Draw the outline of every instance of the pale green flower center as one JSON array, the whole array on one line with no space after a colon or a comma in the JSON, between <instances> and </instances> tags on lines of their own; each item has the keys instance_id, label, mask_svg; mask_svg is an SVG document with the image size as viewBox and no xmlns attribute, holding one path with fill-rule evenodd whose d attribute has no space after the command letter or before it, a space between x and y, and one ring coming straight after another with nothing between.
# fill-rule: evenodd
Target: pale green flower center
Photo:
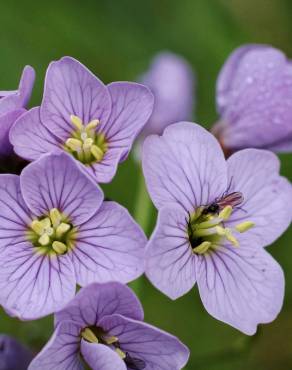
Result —
<instances>
[{"instance_id":1,"label":"pale green flower center","mask_svg":"<svg viewBox=\"0 0 292 370\"><path fill-rule=\"evenodd\" d=\"M236 233L242 233L247 231L256 225L253 222L249 221L242 222L231 229L225 226L225 222L230 218L233 210L231 206L227 206L220 212L215 214L211 213L205 214L204 211L205 207L200 207L189 217L187 230L190 243L194 253L197 254L203 254L219 248L221 243L227 241L233 246L238 248L239 243L236 237Z\"/></svg>"},{"instance_id":2,"label":"pale green flower center","mask_svg":"<svg viewBox=\"0 0 292 370\"><path fill-rule=\"evenodd\" d=\"M59 255L64 254L74 247L74 243L77 234L77 230L62 213L60 213L58 209L54 208L50 210L48 215L33 220L29 227L27 234L27 239L37 248L38 252L48 254L57 254Z\"/></svg>"},{"instance_id":3,"label":"pale green flower center","mask_svg":"<svg viewBox=\"0 0 292 370\"><path fill-rule=\"evenodd\" d=\"M96 128L100 123L100 121L96 119L91 121L85 125L79 117L72 115L71 114L70 119L74 129L71 134L71 137L67 139L64 147L66 151L73 155L76 159L87 165L98 162L102 160L108 148L108 145L104 134L100 132L96 132Z\"/></svg>"}]
</instances>

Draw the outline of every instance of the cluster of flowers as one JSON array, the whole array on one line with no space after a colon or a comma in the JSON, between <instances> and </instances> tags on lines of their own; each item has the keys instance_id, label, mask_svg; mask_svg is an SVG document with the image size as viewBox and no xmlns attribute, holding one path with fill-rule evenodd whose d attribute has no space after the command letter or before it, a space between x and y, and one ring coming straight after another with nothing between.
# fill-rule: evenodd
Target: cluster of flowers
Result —
<instances>
[{"instance_id":1,"label":"cluster of flowers","mask_svg":"<svg viewBox=\"0 0 292 370\"><path fill-rule=\"evenodd\" d=\"M221 118L210 133L197 124L187 122L193 111L194 77L185 60L165 52L156 58L149 72L142 77L143 84L120 82L105 85L80 63L68 56L49 65L46 76L43 100L40 106L25 110L35 80L32 67L25 67L18 91L0 92L0 140L2 157L15 155L29 162L19 175L0 174L0 302L8 314L24 320L32 320L55 312L55 331L49 342L29 365L29 370L48 370L83 369L85 364L95 370L180 370L187 362L190 350L176 338L143 322L143 310L137 298L125 284L145 273L153 285L173 300L185 294L197 283L202 301L207 311L214 317L249 335L255 334L257 324L272 322L282 307L284 292L284 277L282 269L264 248L274 242L291 223L292 188L290 182L279 175L279 160L271 151L286 151L292 149L292 76L290 63L281 52L270 47L253 45L240 48L228 59L219 76L217 88L217 103ZM159 212L157 225L149 241L125 208L112 201L105 201L99 184L111 181L120 162L126 159L135 140L142 146L142 165L148 191ZM76 284L83 288L76 294Z\"/></svg>"}]
</instances>

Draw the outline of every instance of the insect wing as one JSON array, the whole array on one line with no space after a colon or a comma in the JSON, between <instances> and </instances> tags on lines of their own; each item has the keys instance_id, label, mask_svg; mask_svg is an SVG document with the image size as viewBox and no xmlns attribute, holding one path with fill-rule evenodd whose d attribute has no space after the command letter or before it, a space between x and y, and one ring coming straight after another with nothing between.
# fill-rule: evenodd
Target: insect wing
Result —
<instances>
[{"instance_id":1,"label":"insect wing","mask_svg":"<svg viewBox=\"0 0 292 370\"><path fill-rule=\"evenodd\" d=\"M218 201L218 204L222 210L224 208L227 206L231 206L233 208L241 204L244 200L243 194L240 192L234 192L227 195Z\"/></svg>"}]
</instances>

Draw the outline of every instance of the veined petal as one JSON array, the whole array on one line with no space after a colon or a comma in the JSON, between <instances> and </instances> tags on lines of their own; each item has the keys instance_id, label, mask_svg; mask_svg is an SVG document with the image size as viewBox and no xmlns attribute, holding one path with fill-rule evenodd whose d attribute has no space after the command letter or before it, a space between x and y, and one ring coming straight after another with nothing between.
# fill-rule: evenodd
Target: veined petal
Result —
<instances>
[{"instance_id":1,"label":"veined petal","mask_svg":"<svg viewBox=\"0 0 292 370\"><path fill-rule=\"evenodd\" d=\"M49 341L39 354L35 357L29 366L27 370L62 370L66 369L75 370L83 370L84 368L79 358L80 342L80 327L75 323L69 321L63 322L58 325L53 335Z\"/></svg>"},{"instance_id":2,"label":"veined petal","mask_svg":"<svg viewBox=\"0 0 292 370\"><path fill-rule=\"evenodd\" d=\"M85 361L90 367L90 369L95 370L128 370L124 362L114 350L102 344L90 343L82 339L81 344L81 353Z\"/></svg>"},{"instance_id":3,"label":"veined petal","mask_svg":"<svg viewBox=\"0 0 292 370\"><path fill-rule=\"evenodd\" d=\"M154 136L147 137L143 146L143 157L142 164L148 190L157 209L170 204L180 205L187 211L193 212L194 209L200 206L209 204L217 197L221 196L226 189L227 185L227 172L225 160L221 149L216 139L203 128L198 125L187 122L182 122L167 126L162 137Z\"/></svg>"},{"instance_id":4,"label":"veined petal","mask_svg":"<svg viewBox=\"0 0 292 370\"><path fill-rule=\"evenodd\" d=\"M23 345L14 338L4 334L1 334L0 337L1 359L0 362L1 367L3 370L7 369L12 370L27 370L28 366L33 358L33 354L27 347Z\"/></svg>"},{"instance_id":5,"label":"veined petal","mask_svg":"<svg viewBox=\"0 0 292 370\"><path fill-rule=\"evenodd\" d=\"M265 246L272 243L284 232L291 222L291 211L288 205L292 203L292 186L287 180L279 175L279 171L280 163L277 157L272 153L267 151L254 149L247 149L238 152L231 156L227 161L228 165L229 180L231 184L230 192L235 191L239 191L243 193L244 201L239 208L235 209L227 224L233 226L244 221L249 220L255 223L255 226L242 236L249 238L253 245Z\"/></svg>"},{"instance_id":6,"label":"veined petal","mask_svg":"<svg viewBox=\"0 0 292 370\"><path fill-rule=\"evenodd\" d=\"M99 183L106 183L110 182L113 178L117 170L118 165L122 158L123 150L119 148L113 148L106 151L102 160L89 166L84 166L88 173Z\"/></svg>"},{"instance_id":7,"label":"veined petal","mask_svg":"<svg viewBox=\"0 0 292 370\"><path fill-rule=\"evenodd\" d=\"M109 152L111 148L118 148L123 150L123 158L124 160L131 148L133 142L148 120L153 110L154 98L148 87L136 83L122 82L116 82L108 85L108 89L110 93L112 101L112 110L109 120L101 125L100 128L105 135L109 144Z\"/></svg>"},{"instance_id":8,"label":"veined petal","mask_svg":"<svg viewBox=\"0 0 292 370\"><path fill-rule=\"evenodd\" d=\"M26 203L38 216L47 214L49 210L56 208L70 218L74 225L77 226L82 222L87 221L99 208L103 198L103 194L99 186L92 181L84 172L80 170L79 166L71 156L63 152L44 155L38 160L28 165L23 171L20 178L22 193Z\"/></svg>"},{"instance_id":9,"label":"veined petal","mask_svg":"<svg viewBox=\"0 0 292 370\"><path fill-rule=\"evenodd\" d=\"M61 139L65 140L74 128L70 120L71 115L77 116L86 124L95 119L97 119L104 124L108 120L111 110L111 98L106 86L83 65L72 57L63 57L63 58L50 64L47 71L45 83L44 95L41 107L41 117L45 126L57 136Z\"/></svg>"},{"instance_id":10,"label":"veined petal","mask_svg":"<svg viewBox=\"0 0 292 370\"><path fill-rule=\"evenodd\" d=\"M55 314L55 326L64 321L72 321L83 327L97 325L99 320L103 317L117 313L127 317L139 320L143 320L143 309L139 301L133 292L127 286L117 282L111 282L102 284L94 283L80 290L72 301L62 310Z\"/></svg>"},{"instance_id":11,"label":"veined petal","mask_svg":"<svg viewBox=\"0 0 292 370\"><path fill-rule=\"evenodd\" d=\"M9 135L10 141L14 148L14 151L20 156L30 161L39 159L42 154L58 150L60 150L61 144L60 140L58 139L42 124L39 113L40 109L39 107L35 107L21 116L14 124L11 128Z\"/></svg>"},{"instance_id":12,"label":"veined petal","mask_svg":"<svg viewBox=\"0 0 292 370\"><path fill-rule=\"evenodd\" d=\"M0 215L0 251L7 247L10 247L18 243L26 241L26 237L25 234L27 230L27 225L31 224L31 215L24 201L21 193L19 176L4 174L0 176L0 206L1 210Z\"/></svg>"},{"instance_id":13,"label":"veined petal","mask_svg":"<svg viewBox=\"0 0 292 370\"><path fill-rule=\"evenodd\" d=\"M147 241L145 236L138 224L133 220L126 209L114 202L104 202L98 212L90 219L79 227L76 243L76 248L73 249L71 254L73 263L75 267L77 282L82 286L86 285L92 282L102 282L117 281L126 283L135 279L141 275L144 271L143 258L144 260L144 248Z\"/></svg>"},{"instance_id":14,"label":"veined petal","mask_svg":"<svg viewBox=\"0 0 292 370\"><path fill-rule=\"evenodd\" d=\"M54 256L50 257L42 254L37 254L30 242L12 245L1 254L0 271L0 301L4 308L14 315L24 320L31 320L45 316L61 309L74 297L76 282L72 263L67 254L60 257Z\"/></svg>"},{"instance_id":15,"label":"veined petal","mask_svg":"<svg viewBox=\"0 0 292 370\"><path fill-rule=\"evenodd\" d=\"M20 109L12 110L5 114L0 116L0 155L4 157L13 154L13 148L9 140L9 132L11 127L20 116L25 112L25 108L18 108Z\"/></svg>"},{"instance_id":16,"label":"veined petal","mask_svg":"<svg viewBox=\"0 0 292 370\"><path fill-rule=\"evenodd\" d=\"M155 287L171 298L175 299L187 293L194 285L196 281L196 275L195 271L196 265L196 257L193 252L188 239L186 222L187 214L178 208L164 208L159 211L157 226L147 245L146 252L146 275Z\"/></svg>"},{"instance_id":17,"label":"veined petal","mask_svg":"<svg viewBox=\"0 0 292 370\"><path fill-rule=\"evenodd\" d=\"M239 248L223 246L209 254L200 256L197 266L197 281L201 298L206 309L213 317L234 327L248 335L253 335L256 331L257 325L261 323L268 323L274 320L280 311L283 303L284 291L284 277L282 269L274 259L262 248L255 248L250 241L245 243L242 239Z\"/></svg>"},{"instance_id":18,"label":"veined petal","mask_svg":"<svg viewBox=\"0 0 292 370\"><path fill-rule=\"evenodd\" d=\"M124 317L120 315L111 315L103 318L99 323L101 327L112 335L118 337L122 351L129 354L132 359L142 360L146 365L145 369L160 370L180 370L185 366L188 360L189 354L188 348L175 337L150 325Z\"/></svg>"}]
</instances>

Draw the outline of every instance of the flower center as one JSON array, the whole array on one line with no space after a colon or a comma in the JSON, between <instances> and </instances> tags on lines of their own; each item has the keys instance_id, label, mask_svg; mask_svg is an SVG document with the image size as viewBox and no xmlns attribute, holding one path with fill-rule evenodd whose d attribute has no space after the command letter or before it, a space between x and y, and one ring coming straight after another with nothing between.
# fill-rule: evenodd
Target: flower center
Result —
<instances>
[{"instance_id":1,"label":"flower center","mask_svg":"<svg viewBox=\"0 0 292 370\"><path fill-rule=\"evenodd\" d=\"M27 237L30 242L38 249L38 251L46 254L51 253L60 255L65 253L74 247L74 243L76 236L77 231L75 227L71 224L67 218L55 208L50 210L49 215L44 216L37 219L33 220L27 232Z\"/></svg>"},{"instance_id":2,"label":"flower center","mask_svg":"<svg viewBox=\"0 0 292 370\"><path fill-rule=\"evenodd\" d=\"M217 250L222 242L223 240L230 242L234 247L238 247L239 243L234 234L234 232L244 233L255 225L252 221L246 221L237 225L232 229L224 226L224 222L228 220L232 214L233 208L229 205L218 213L205 213L206 207L199 207L194 213L190 215L187 226L187 231L190 244L195 254L204 254L212 250Z\"/></svg>"},{"instance_id":3,"label":"flower center","mask_svg":"<svg viewBox=\"0 0 292 370\"><path fill-rule=\"evenodd\" d=\"M67 139L64 147L66 151L73 155L76 159L87 165L97 162L99 162L103 159L104 155L108 148L108 145L105 138L105 135L99 132L96 132L96 128L100 122L100 121L96 119L89 122L88 124L84 125L81 119L77 116L71 115L70 119L75 129L72 133L70 138Z\"/></svg>"},{"instance_id":4,"label":"flower center","mask_svg":"<svg viewBox=\"0 0 292 370\"><path fill-rule=\"evenodd\" d=\"M101 327L91 326L87 327L81 331L80 337L91 343L99 343L108 346L116 352L125 363L129 369L138 370L142 370L146 368L146 365L144 361L140 359L132 357L129 353L124 351L121 349L118 337L112 336L104 331Z\"/></svg>"}]
</instances>

